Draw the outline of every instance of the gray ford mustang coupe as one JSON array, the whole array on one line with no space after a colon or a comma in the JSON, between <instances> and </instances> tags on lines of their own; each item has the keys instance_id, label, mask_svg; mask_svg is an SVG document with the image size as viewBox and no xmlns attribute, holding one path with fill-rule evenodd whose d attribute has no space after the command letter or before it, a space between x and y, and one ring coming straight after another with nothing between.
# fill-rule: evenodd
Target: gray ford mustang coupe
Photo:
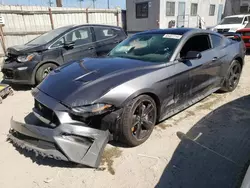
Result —
<instances>
[{"instance_id":1,"label":"gray ford mustang coupe","mask_svg":"<svg viewBox=\"0 0 250 188\"><path fill-rule=\"evenodd\" d=\"M197 29L179 28L177 29L153 30L136 34L126 39L113 49L106 58L88 58L66 64L56 69L39 85L32 92L35 101L32 114L37 119L36 123L27 122L23 123L11 119L11 128L8 137L10 141L16 145L47 157L84 164L93 167L98 167L104 149L108 141L113 140L123 142L131 146L138 146L148 139L157 123L188 107L218 90L229 92L233 91L237 86L244 63L245 47L240 37L227 38L217 33Z\"/></svg>"}]
</instances>

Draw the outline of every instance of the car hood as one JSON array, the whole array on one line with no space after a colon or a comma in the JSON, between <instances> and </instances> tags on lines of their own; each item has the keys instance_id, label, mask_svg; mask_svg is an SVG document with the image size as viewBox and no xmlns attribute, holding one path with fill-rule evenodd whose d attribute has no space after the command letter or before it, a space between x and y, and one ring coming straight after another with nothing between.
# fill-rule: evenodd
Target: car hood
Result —
<instances>
[{"instance_id":1,"label":"car hood","mask_svg":"<svg viewBox=\"0 0 250 188\"><path fill-rule=\"evenodd\" d=\"M38 89L43 92L57 100L63 104L69 107L79 106L91 104L113 88L125 82L138 77L151 71L155 69L159 69L159 64L158 64L136 60L120 58L88 58L75 62L66 64L53 71L42 83L37 86Z\"/></svg>"},{"instance_id":2,"label":"car hood","mask_svg":"<svg viewBox=\"0 0 250 188\"><path fill-rule=\"evenodd\" d=\"M221 25L218 25L214 28L217 29L239 29L244 28L244 25L240 24L225 24Z\"/></svg>"},{"instance_id":3,"label":"car hood","mask_svg":"<svg viewBox=\"0 0 250 188\"><path fill-rule=\"evenodd\" d=\"M19 45L13 46L8 48L7 51L10 54L17 55L21 55L34 52L42 51L46 49L45 45L30 45L26 44L24 45Z\"/></svg>"}]
</instances>

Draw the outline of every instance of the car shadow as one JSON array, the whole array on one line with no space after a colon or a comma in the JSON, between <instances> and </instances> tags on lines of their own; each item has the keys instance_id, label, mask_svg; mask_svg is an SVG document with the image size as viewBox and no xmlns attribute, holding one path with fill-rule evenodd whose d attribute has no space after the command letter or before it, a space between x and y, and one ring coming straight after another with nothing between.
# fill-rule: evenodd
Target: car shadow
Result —
<instances>
[{"instance_id":1,"label":"car shadow","mask_svg":"<svg viewBox=\"0 0 250 188\"><path fill-rule=\"evenodd\" d=\"M207 188L225 188L233 188L240 187L249 164L250 154L250 95L238 99L222 106L210 113L193 126L186 134L179 132L176 134L181 140L172 157L165 169L156 187L159 188L177 188L181 187L190 188L198 187Z\"/></svg>"},{"instance_id":2,"label":"car shadow","mask_svg":"<svg viewBox=\"0 0 250 188\"><path fill-rule=\"evenodd\" d=\"M14 91L26 91L30 90L35 86L25 85L15 84L11 84L7 82L6 83L3 79L0 83L5 84L7 84L11 86Z\"/></svg>"},{"instance_id":3,"label":"car shadow","mask_svg":"<svg viewBox=\"0 0 250 188\"><path fill-rule=\"evenodd\" d=\"M249 56L250 54L250 49L247 49L246 52L246 56Z\"/></svg>"}]
</instances>

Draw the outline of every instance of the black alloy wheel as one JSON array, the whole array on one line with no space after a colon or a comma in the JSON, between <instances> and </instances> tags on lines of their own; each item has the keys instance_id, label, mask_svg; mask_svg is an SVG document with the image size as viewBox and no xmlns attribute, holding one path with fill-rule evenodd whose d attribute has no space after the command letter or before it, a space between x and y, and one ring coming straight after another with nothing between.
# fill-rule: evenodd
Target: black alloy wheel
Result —
<instances>
[{"instance_id":1,"label":"black alloy wheel","mask_svg":"<svg viewBox=\"0 0 250 188\"><path fill-rule=\"evenodd\" d=\"M227 75L223 84L223 88L222 86L221 91L227 92L231 92L235 90L238 85L238 84L240 80L242 69L242 67L239 61L235 60L234 60L230 66L229 70L228 71Z\"/></svg>"},{"instance_id":2,"label":"black alloy wheel","mask_svg":"<svg viewBox=\"0 0 250 188\"><path fill-rule=\"evenodd\" d=\"M145 95L141 95L133 100L125 107L124 112L122 118L122 125L121 123L123 136L125 143L126 143L131 146L136 146L141 144L147 140L151 134L153 130L157 120L157 110L155 102L150 96Z\"/></svg>"}]
</instances>

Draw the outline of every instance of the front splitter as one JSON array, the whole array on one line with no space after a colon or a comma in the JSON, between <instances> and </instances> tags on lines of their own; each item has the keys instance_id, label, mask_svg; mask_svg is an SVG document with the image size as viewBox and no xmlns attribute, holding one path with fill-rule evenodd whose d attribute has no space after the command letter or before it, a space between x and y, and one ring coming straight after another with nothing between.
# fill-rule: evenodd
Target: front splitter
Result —
<instances>
[{"instance_id":1,"label":"front splitter","mask_svg":"<svg viewBox=\"0 0 250 188\"><path fill-rule=\"evenodd\" d=\"M105 131L91 128L86 126L85 124L81 125L67 124L61 124L55 128L51 128L17 122L12 117L11 122L11 128L9 132L8 137L11 142L17 146L27 150L35 152L38 155L45 157L53 158L59 160L70 161L88 166L90 167L97 168L99 167L101 159L104 149L108 142L110 138L110 134L108 130Z\"/></svg>"}]
</instances>

